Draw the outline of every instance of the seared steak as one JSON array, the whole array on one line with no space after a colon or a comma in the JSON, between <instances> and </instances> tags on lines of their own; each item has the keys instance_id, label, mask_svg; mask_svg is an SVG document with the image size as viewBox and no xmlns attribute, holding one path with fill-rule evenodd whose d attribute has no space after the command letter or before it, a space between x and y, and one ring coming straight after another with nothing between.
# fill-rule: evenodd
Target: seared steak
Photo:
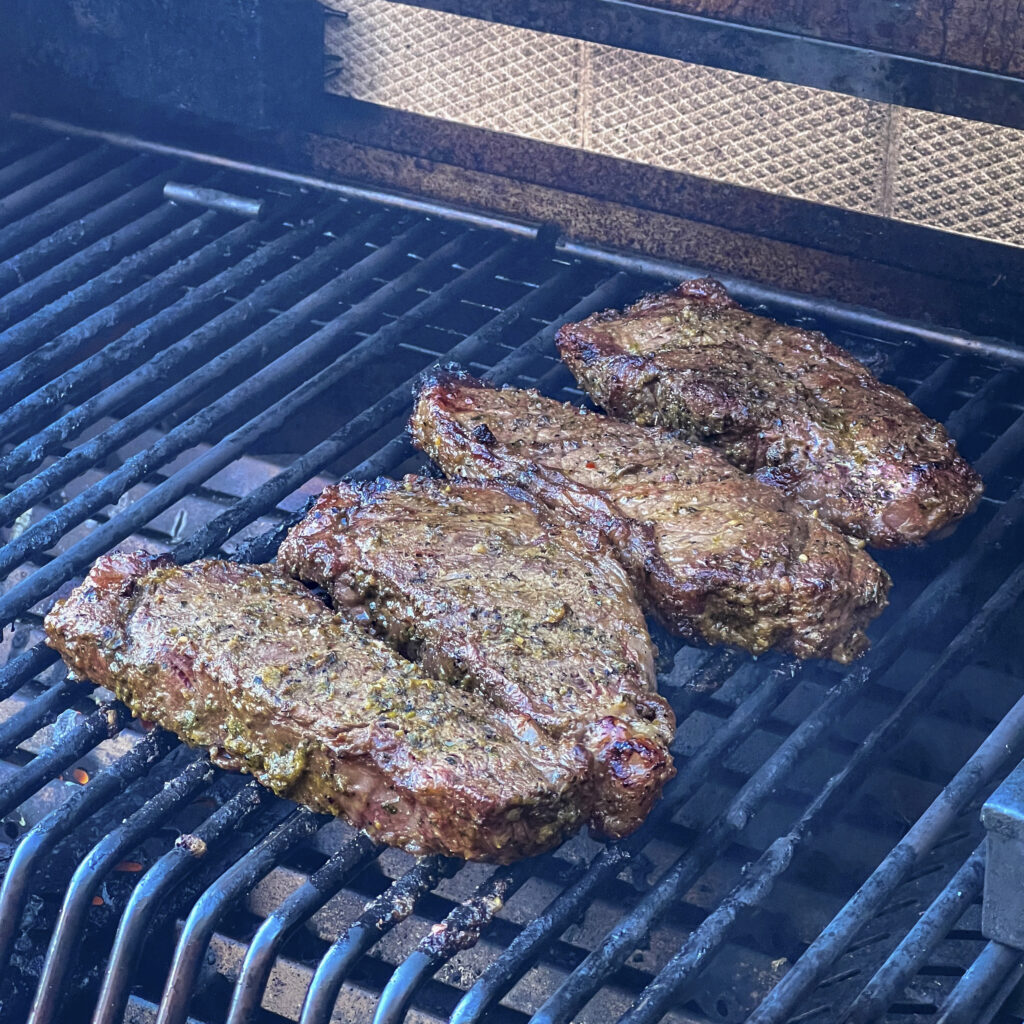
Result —
<instances>
[{"instance_id":1,"label":"seared steak","mask_svg":"<svg viewBox=\"0 0 1024 1024\"><path fill-rule=\"evenodd\" d=\"M671 293L646 297L624 311L606 311L561 328L557 342L563 359L592 399L615 416L683 431L690 438L714 443L733 464L774 486L847 533L883 548L919 542L973 510L982 492L982 483L940 424L924 415L901 391L878 381L862 364L820 334L742 311L717 281L702 279L685 282Z\"/></svg>"},{"instance_id":2,"label":"seared steak","mask_svg":"<svg viewBox=\"0 0 1024 1024\"><path fill-rule=\"evenodd\" d=\"M562 761L524 716L498 711L486 699L430 678L359 626L330 611L299 584L270 568L207 559L181 568L141 552L101 557L83 584L45 619L48 639L74 671L114 690L138 715L174 731L188 743L209 748L218 765L249 772L270 789L323 812L340 814L378 839L417 854L433 852L504 862L551 848L587 818L587 805L577 785L579 765Z\"/></svg>"},{"instance_id":3,"label":"seared steak","mask_svg":"<svg viewBox=\"0 0 1024 1024\"><path fill-rule=\"evenodd\" d=\"M371 484L344 483L327 488L281 546L278 561L286 571L327 588L338 604L362 603L378 628L433 676L475 691L514 715L528 717L556 743L583 751L588 759L594 831L612 838L628 834L641 824L674 768L667 749L675 726L672 710L655 691L651 641L629 577L607 549L589 550L574 529L522 497L493 486L408 477L400 483L383 479Z\"/></svg>"},{"instance_id":4,"label":"seared steak","mask_svg":"<svg viewBox=\"0 0 1024 1024\"><path fill-rule=\"evenodd\" d=\"M508 480L609 538L623 562L642 586L650 607L668 627L688 637L741 646L757 654L773 647L804 657L830 657L846 663L868 647L864 627L884 608L890 579L856 543L812 517L799 514L779 492L738 471L711 449L675 438L664 431L615 420L523 390L493 388L463 375L444 373L422 387L410 424L415 442L451 476Z\"/></svg>"}]
</instances>

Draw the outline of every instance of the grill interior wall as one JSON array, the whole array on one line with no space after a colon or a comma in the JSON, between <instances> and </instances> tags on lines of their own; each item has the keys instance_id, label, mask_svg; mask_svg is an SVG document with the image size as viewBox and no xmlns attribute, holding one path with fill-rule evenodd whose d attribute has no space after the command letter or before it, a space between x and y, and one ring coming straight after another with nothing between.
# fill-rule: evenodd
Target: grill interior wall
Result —
<instances>
[{"instance_id":1,"label":"grill interior wall","mask_svg":"<svg viewBox=\"0 0 1024 1024\"><path fill-rule=\"evenodd\" d=\"M325 47L333 69L324 86L329 92L399 110L563 146L767 192L1016 245L1024 244L1024 221L1019 202L1024 131L765 79L663 57L381 0L331 0L327 6L345 16L326 19Z\"/></svg>"},{"instance_id":2,"label":"grill interior wall","mask_svg":"<svg viewBox=\"0 0 1024 1024\"><path fill-rule=\"evenodd\" d=\"M852 670L691 649L664 638L660 685L678 712L680 775L637 840L605 848L580 836L552 854L512 869L432 863L370 848L348 829L269 797L241 778L222 775L157 732L146 737L87 686L68 682L40 639L40 617L101 552L138 543L188 559L219 550L246 560L272 557L280 525L329 479L422 469L403 432L413 378L431 363L454 359L495 379L581 402L550 341L557 322L627 300L661 283L560 256L547 245L361 202L344 201L87 143L8 128L0 140L0 329L2 536L4 650L0 659L0 794L10 859L0 897L5 1006L25 1010L42 970L51 994L36 1005L38 1021L106 997L103 1019L150 1019L170 973L181 995L168 1019L297 1019L312 980L308 1021L325 1019L340 984L337 1019L369 1019L385 987L385 1020L409 996L415 1020L446 1019L467 993L497 1021L614 1020L640 998L633 1020L658 1019L657 993L671 992L674 1021L738 1021L753 1013L908 829L923 820L936 834L863 923L852 922L827 967L801 982L798 1008L826 1021L853 1001L917 916L965 864L980 837L976 806L1023 752L1019 653L998 629L1019 606L1022 494L1016 472L1024 442L1020 372L981 356L822 326L949 427L988 484L981 511L933 548L883 555L896 582L892 606L873 629L874 652ZM984 951L975 894L934 952L915 962L887 1004L897 1020L927 1020L955 991L966 966ZM272 214L255 223L163 203L159 190L169 177L266 197ZM477 944L426 955L417 945L476 894L502 897ZM349 926L397 878L416 889L415 910L392 927ZM945 818L928 807L979 749L980 771ZM354 959L343 980L325 954L345 934ZM708 958L664 968L700 936L711 936ZM109 853L109 870L75 870L97 842ZM205 857L194 858L180 834L205 836ZM155 918L141 904L148 886L162 895ZM38 860L26 860L25 832L44 844ZM767 1002L763 1019L788 1019ZM545 907L561 916L544 932Z\"/></svg>"}]
</instances>

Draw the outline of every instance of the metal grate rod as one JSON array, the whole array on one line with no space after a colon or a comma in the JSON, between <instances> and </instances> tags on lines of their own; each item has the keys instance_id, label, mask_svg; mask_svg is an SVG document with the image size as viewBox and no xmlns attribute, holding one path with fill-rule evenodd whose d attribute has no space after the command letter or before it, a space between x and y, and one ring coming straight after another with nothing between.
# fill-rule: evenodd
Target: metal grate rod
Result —
<instances>
[{"instance_id":1,"label":"metal grate rod","mask_svg":"<svg viewBox=\"0 0 1024 1024\"><path fill-rule=\"evenodd\" d=\"M116 735L128 717L127 709L122 705L116 703L102 705L75 728L61 743L51 747L41 753L0 787L0 817L6 816L27 797L38 790L61 771L98 742Z\"/></svg>"},{"instance_id":2,"label":"metal grate rod","mask_svg":"<svg viewBox=\"0 0 1024 1024\"><path fill-rule=\"evenodd\" d=\"M56 141L46 147L35 150L0 170L0 193L7 195L14 194L24 183L36 180L78 156L83 151L79 141L65 138Z\"/></svg>"},{"instance_id":3,"label":"metal grate rod","mask_svg":"<svg viewBox=\"0 0 1024 1024\"><path fill-rule=\"evenodd\" d=\"M813 986L846 948L860 928L899 885L920 857L932 847L953 819L1008 758L1024 734L1024 698L1020 699L842 910L820 934L750 1018L751 1024L785 1020L800 997ZM934 666L911 691L891 718L872 733L870 740L896 729L905 720L908 701L915 710L919 695L968 663L977 647L1014 606L1024 592L1024 564L1011 575L951 643ZM786 840L795 846L799 836L846 778L858 769L862 747L815 801Z\"/></svg>"},{"instance_id":4,"label":"metal grate rod","mask_svg":"<svg viewBox=\"0 0 1024 1024\"><path fill-rule=\"evenodd\" d=\"M90 322L96 317L105 323L107 310L103 310L0 374L0 383L23 397L0 417L0 434L23 436L54 409L67 402L73 402L88 385L121 367L126 367L156 349L179 319L214 310L227 288L253 280L267 257L261 256L262 249L220 271L217 265L232 253L232 246L243 246L267 232L267 226L253 221L210 241L139 288L163 293L186 283L199 273L214 271L214 275L121 336L113 343L29 393L37 382L48 377L52 364L64 362L97 333ZM74 408L4 457L1 471L10 478L39 462L39 452L51 449L115 404L112 399L123 399L125 394L121 379L87 401L77 401ZM288 233L271 252L271 257L288 244L302 241ZM205 213L198 218L203 227L213 227L218 215Z\"/></svg>"},{"instance_id":5,"label":"metal grate rod","mask_svg":"<svg viewBox=\"0 0 1024 1024\"><path fill-rule=\"evenodd\" d=\"M985 849L983 843L968 858L872 977L849 1007L843 1024L869 1024L882 1018L888 1006L909 981L920 965L982 892L985 868Z\"/></svg>"},{"instance_id":6,"label":"metal grate rod","mask_svg":"<svg viewBox=\"0 0 1024 1024\"><path fill-rule=\"evenodd\" d=\"M99 148L88 151L56 169L34 179L20 188L5 194L0 200L0 225L10 224L34 212L33 207L38 207L78 186L78 182L83 178L90 180L95 177L97 171L105 171L116 158L115 151L107 148Z\"/></svg>"},{"instance_id":7,"label":"metal grate rod","mask_svg":"<svg viewBox=\"0 0 1024 1024\"><path fill-rule=\"evenodd\" d=\"M105 807L111 799L177 745L176 737L161 730L154 730L115 763L92 778L86 786L76 789L65 802L32 827L22 838L13 852L0 889L0 973L6 968L16 927L24 908L32 875L58 842L72 832L79 824L98 810ZM127 709L107 707L96 712L61 744L62 763L48 759L47 768L55 774L101 740L117 733L127 717ZM9 800L4 802L5 807L12 806ZM53 777L49 772L41 779Z\"/></svg>"},{"instance_id":8,"label":"metal grate rod","mask_svg":"<svg viewBox=\"0 0 1024 1024\"><path fill-rule=\"evenodd\" d=\"M247 523L272 508L297 487L335 459L382 427L411 404L409 389L420 378L418 373L351 420L330 436L213 520L176 550L176 557L185 562L199 556L195 552L212 550ZM566 286L571 275L566 271L557 275L523 297L460 342L446 354L445 359L471 359L490 344L515 321L529 316L537 306ZM274 550L269 550L264 560L273 556ZM359 475L366 463L353 474Z\"/></svg>"},{"instance_id":9,"label":"metal grate rod","mask_svg":"<svg viewBox=\"0 0 1024 1024\"><path fill-rule=\"evenodd\" d=\"M394 971L381 994L372 1024L401 1024L416 990L444 963L461 950L474 946L484 929L507 900L534 875L532 862L526 861L498 869L480 885L471 897L452 910L441 924L432 929Z\"/></svg>"},{"instance_id":10,"label":"metal grate rod","mask_svg":"<svg viewBox=\"0 0 1024 1024\"><path fill-rule=\"evenodd\" d=\"M0 292L8 292L42 272L46 265L88 245L112 230L140 206L152 206L159 198L162 184L170 171L153 173L158 162L143 154L119 165L52 201L41 209L5 227L0 230Z\"/></svg>"},{"instance_id":11,"label":"metal grate rod","mask_svg":"<svg viewBox=\"0 0 1024 1024\"><path fill-rule=\"evenodd\" d=\"M583 877L556 897L513 941L508 947L484 972L459 1003L451 1018L451 1024L475 1024L496 1000L501 999L539 954L556 940L573 921L577 920L603 885L621 871L649 840L660 824L670 819L675 810L695 793L707 778L711 768L729 755L789 693L797 679L792 663L787 663L762 680L752 673L753 688L732 714L682 766L640 833L635 837L606 846L594 858Z\"/></svg>"},{"instance_id":12,"label":"metal grate rod","mask_svg":"<svg viewBox=\"0 0 1024 1024\"><path fill-rule=\"evenodd\" d=\"M210 855L210 847L232 832L250 815L271 800L269 791L254 781L250 781L189 835L180 837L173 848L157 860L147 871L133 891L122 914L104 974L102 987L93 1018L93 1024L119 1024L122 1020L136 967L148 933L156 917L163 909L172 891Z\"/></svg>"},{"instance_id":13,"label":"metal grate rod","mask_svg":"<svg viewBox=\"0 0 1024 1024\"><path fill-rule=\"evenodd\" d=\"M129 459L117 470L28 530L7 548L23 559L30 543L39 551L62 535L91 502L116 500L126 483L151 472L178 444L185 448L204 440L221 415L305 367L323 359L343 332L352 330L378 313L382 305L404 291L413 291L423 278L450 259L454 251L449 246L461 246L466 236L460 236L327 324L166 435L151 448ZM114 518L108 521L0 598L0 621L10 621L39 599L54 590L95 557L125 537L243 452L254 439L275 428L303 404L312 399L348 373L354 360L372 355L372 336L359 343L205 452Z\"/></svg>"},{"instance_id":14,"label":"metal grate rod","mask_svg":"<svg viewBox=\"0 0 1024 1024\"><path fill-rule=\"evenodd\" d=\"M725 811L699 838L689 854L684 854L598 950L593 951L545 1003L535 1018L539 1022L561 1022L577 1010L596 990L610 971L621 964L653 923L744 826L755 811L829 725L834 724L852 699L896 657L909 637L942 614L947 614L950 603L985 556L992 551L997 540L1024 514L1024 487L994 516L973 546L922 591L900 621L892 627L859 667L848 673L822 704L795 730L748 780Z\"/></svg>"},{"instance_id":15,"label":"metal grate rod","mask_svg":"<svg viewBox=\"0 0 1024 1024\"><path fill-rule=\"evenodd\" d=\"M311 981L301 1011L300 1024L328 1024L342 984L358 960L387 932L409 916L420 898L435 887L443 874L452 872L458 864L436 854L419 860L413 868L395 882L383 893L367 904L359 918L335 941L321 960Z\"/></svg>"},{"instance_id":16,"label":"metal grate rod","mask_svg":"<svg viewBox=\"0 0 1024 1024\"><path fill-rule=\"evenodd\" d=\"M58 653L41 642L0 667L0 700L5 700L29 681L56 661L58 657Z\"/></svg>"},{"instance_id":17,"label":"metal grate rod","mask_svg":"<svg viewBox=\"0 0 1024 1024\"><path fill-rule=\"evenodd\" d=\"M253 887L295 844L316 832L325 818L304 808L299 808L207 889L195 904L182 930L161 1000L157 1024L184 1024L203 954L218 922L230 905Z\"/></svg>"},{"instance_id":18,"label":"metal grate rod","mask_svg":"<svg viewBox=\"0 0 1024 1024\"><path fill-rule=\"evenodd\" d=\"M213 223L216 215L184 216L181 210L166 203L141 215L138 219L86 248L4 298L5 327L0 336L0 353L5 369L28 353L48 358L61 341L80 344L102 330L115 330L142 307L143 301L156 299L160 285L145 282L125 296L121 294L126 280L175 263ZM58 296L38 310L35 289L52 289ZM118 252L128 253L118 262L103 269L108 263L106 245L108 238ZM74 285L83 271L90 273L89 279L81 285ZM54 340L41 346L38 339L57 335ZM82 322L82 310L97 310ZM38 296L39 301L46 302L45 294Z\"/></svg>"},{"instance_id":19,"label":"metal grate rod","mask_svg":"<svg viewBox=\"0 0 1024 1024\"><path fill-rule=\"evenodd\" d=\"M160 417L179 408L234 368L258 357L265 350L277 352L288 342L283 331L270 331L268 326L252 332L146 402L95 437L79 445L0 499L0 521L8 521L158 421ZM203 345L213 344L219 335L245 324L254 302L274 303L293 289L303 290L336 259L351 255L351 250L363 243L365 234L373 227L373 217L332 244L258 287L245 302L236 304L165 349L139 369L131 372L91 401L94 408L119 405L124 397L168 379L176 366ZM257 275L269 261L286 254L307 240L303 235L284 235L245 259L252 262L247 271ZM124 336L116 342L119 347L125 343ZM152 320L143 325L149 331Z\"/></svg>"},{"instance_id":20,"label":"metal grate rod","mask_svg":"<svg viewBox=\"0 0 1024 1024\"><path fill-rule=\"evenodd\" d=\"M988 1024L1001 1003L1024 973L1024 954L1019 950L994 941L989 942L958 982L941 1007L935 1019L936 1024Z\"/></svg>"},{"instance_id":21,"label":"metal grate rod","mask_svg":"<svg viewBox=\"0 0 1024 1024\"><path fill-rule=\"evenodd\" d=\"M116 864L160 823L191 797L198 788L210 781L216 770L206 759L192 762L159 793L101 840L80 864L70 882L48 949L27 1024L47 1024L55 1018L60 1006L63 981L77 956L80 938L92 900L103 879Z\"/></svg>"},{"instance_id":22,"label":"metal grate rod","mask_svg":"<svg viewBox=\"0 0 1024 1024\"><path fill-rule=\"evenodd\" d=\"M65 677L45 690L19 711L0 724L0 758L5 758L25 739L56 718L61 711L78 697L88 691L89 686Z\"/></svg>"},{"instance_id":23,"label":"metal grate rod","mask_svg":"<svg viewBox=\"0 0 1024 1024\"><path fill-rule=\"evenodd\" d=\"M58 192L69 173L74 177L75 169L84 160L111 159L114 152L110 147L89 148L83 153L81 144L65 139L54 144L11 165L0 174L0 190L3 194L0 204L0 220L17 213L20 206L30 205L39 193L43 193L55 184Z\"/></svg>"},{"instance_id":24,"label":"metal grate rod","mask_svg":"<svg viewBox=\"0 0 1024 1024\"><path fill-rule=\"evenodd\" d=\"M235 987L226 1024L247 1024L258 1007L280 946L294 930L307 920L344 886L354 874L383 849L382 845L374 841L364 832L360 832L287 898L266 918L249 943Z\"/></svg>"}]
</instances>

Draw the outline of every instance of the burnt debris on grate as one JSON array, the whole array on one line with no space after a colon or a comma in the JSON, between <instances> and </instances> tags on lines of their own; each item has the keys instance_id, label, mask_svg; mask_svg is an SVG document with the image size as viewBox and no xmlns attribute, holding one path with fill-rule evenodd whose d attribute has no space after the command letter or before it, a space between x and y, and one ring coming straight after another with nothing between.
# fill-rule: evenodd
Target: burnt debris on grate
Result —
<instances>
[{"instance_id":1,"label":"burnt debris on grate","mask_svg":"<svg viewBox=\"0 0 1024 1024\"><path fill-rule=\"evenodd\" d=\"M7 400L0 412L0 623L0 809L5 813L0 894L0 995L5 1011L39 1022L68 1019L185 1021L369 1020L544 1021L774 1021L934 1017L945 1006L983 1006L1013 980L1014 964L977 933L979 804L1024 751L1024 709L1015 706L1021 663L1003 626L1020 606L1024 493L1013 473L1024 448L1020 374L982 356L870 335L830 332L949 426L989 488L978 514L933 547L883 556L896 581L891 609L873 626L873 651L850 669L696 650L665 640L660 685L679 715L678 776L638 835L604 846L580 835L555 852L508 869L408 857L221 772L162 732L131 721L109 694L67 681L54 654L41 645L40 617L103 551L142 544L186 560L217 552L248 560L272 558L283 526L327 480L425 468L403 433L414 381L432 363L456 361L492 379L583 402L551 344L557 324L627 300L663 282L560 256L549 244L366 202L268 186L262 180L17 129L0 155L0 379ZM171 179L266 201L261 221L164 202L162 186Z\"/></svg>"}]
</instances>

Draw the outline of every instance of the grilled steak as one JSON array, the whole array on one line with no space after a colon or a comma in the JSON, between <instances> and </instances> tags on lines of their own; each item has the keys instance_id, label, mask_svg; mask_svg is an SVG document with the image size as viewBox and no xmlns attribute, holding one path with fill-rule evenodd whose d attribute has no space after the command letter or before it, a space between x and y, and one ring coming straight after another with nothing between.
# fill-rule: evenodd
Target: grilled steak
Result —
<instances>
[{"instance_id":1,"label":"grilled steak","mask_svg":"<svg viewBox=\"0 0 1024 1024\"><path fill-rule=\"evenodd\" d=\"M735 469L713 450L675 438L664 431L615 420L520 389L495 390L467 376L444 373L422 387L411 423L414 441L451 476L509 480L552 507L566 511L611 540L623 562L644 589L649 606L669 628L687 637L738 645L757 654L773 647L804 657L830 657L846 663L868 647L863 627L884 608L889 582L887 574L854 542L812 517L798 514L783 495Z\"/></svg>"},{"instance_id":2,"label":"grilled steak","mask_svg":"<svg viewBox=\"0 0 1024 1024\"><path fill-rule=\"evenodd\" d=\"M979 477L958 452L942 425L926 417L901 391L878 381L867 368L819 333L785 325L741 310L717 281L702 279L686 282L670 293L646 297L624 311L606 311L562 327L556 340L563 359L592 399L615 416L683 431L691 439L713 442L733 464L774 486L847 533L881 548L919 542L973 510L983 489Z\"/></svg>"},{"instance_id":3,"label":"grilled steak","mask_svg":"<svg viewBox=\"0 0 1024 1024\"><path fill-rule=\"evenodd\" d=\"M378 628L419 662L429 674L476 691L508 712L528 717L557 744L586 753L593 806L591 825L597 833L618 838L639 827L674 769L667 749L675 726L671 708L654 690L652 647L630 578L608 550L590 551L573 529L521 497L494 486L408 477L403 482L345 483L327 488L281 546L278 561L287 572L324 586L339 604L362 602Z\"/></svg>"},{"instance_id":4,"label":"grilled steak","mask_svg":"<svg viewBox=\"0 0 1024 1024\"><path fill-rule=\"evenodd\" d=\"M269 788L322 812L341 814L379 839L417 854L433 852L504 862L551 848L586 819L587 806L576 784L578 765L563 763L523 716L498 711L485 699L430 678L363 629L328 609L300 585L271 568L208 560L181 567L142 553L108 555L98 561L83 584L45 619L48 639L74 671L111 688L139 715L172 730L190 744L207 747L219 765L248 772Z\"/></svg>"}]
</instances>

